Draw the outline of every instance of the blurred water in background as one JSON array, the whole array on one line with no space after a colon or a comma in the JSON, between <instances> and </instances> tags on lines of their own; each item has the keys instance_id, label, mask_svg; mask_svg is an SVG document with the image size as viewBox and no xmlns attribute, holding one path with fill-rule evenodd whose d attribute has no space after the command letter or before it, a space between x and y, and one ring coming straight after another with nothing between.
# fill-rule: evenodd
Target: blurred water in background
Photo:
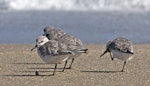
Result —
<instances>
[{"instance_id":1,"label":"blurred water in background","mask_svg":"<svg viewBox=\"0 0 150 86\"><path fill-rule=\"evenodd\" d=\"M34 43L37 36L43 34L43 28L46 26L51 26L62 29L62 30L66 32L74 35L80 38L85 43L105 43L110 40L114 39L116 37L120 36L125 37L131 40L135 43L150 43L150 14L149 10L150 6L150 1L148 0L122 0L124 1L118 0L64 0L66 1L58 0L0 0L0 43L5 43L9 44L14 43L24 44L29 43Z\"/></svg>"},{"instance_id":2,"label":"blurred water in background","mask_svg":"<svg viewBox=\"0 0 150 86\"><path fill-rule=\"evenodd\" d=\"M68 11L72 10L76 11L75 10L79 11L77 10L82 10L83 12L83 10L87 11L92 10L133 10L131 11L136 10L149 10L150 8L150 1L148 0L64 0L66 1L60 0L0 0L0 10L68 10Z\"/></svg>"}]
</instances>

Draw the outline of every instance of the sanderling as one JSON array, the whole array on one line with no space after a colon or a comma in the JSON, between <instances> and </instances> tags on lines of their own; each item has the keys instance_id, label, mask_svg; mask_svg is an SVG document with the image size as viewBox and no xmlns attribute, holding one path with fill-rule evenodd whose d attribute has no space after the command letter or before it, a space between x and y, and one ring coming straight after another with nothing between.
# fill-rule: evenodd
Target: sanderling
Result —
<instances>
[{"instance_id":1,"label":"sanderling","mask_svg":"<svg viewBox=\"0 0 150 86\"><path fill-rule=\"evenodd\" d=\"M75 55L70 56L69 59L72 59L71 63L68 69L71 69L72 64L74 61L74 57L76 57L80 55L82 53L86 53L88 49L83 48L83 45L80 39L72 35L68 34L67 34L59 29L54 28L49 26L50 27L45 27L43 31L44 31L44 35L50 40L54 40L58 41L59 45L59 48L63 50L68 50L74 52ZM66 62L67 64L67 61Z\"/></svg>"},{"instance_id":2,"label":"sanderling","mask_svg":"<svg viewBox=\"0 0 150 86\"><path fill-rule=\"evenodd\" d=\"M70 51L65 50L61 51L63 50L60 51L59 47L58 42L54 40L50 40L45 36L39 36L36 40L36 44L34 48L30 50L33 51L33 49L37 48L38 53L40 57L43 61L48 63L51 64L55 64L55 66L54 71L52 75L56 74L55 73L56 67L57 69L57 64L59 64L65 61L67 61L67 60L69 57L69 55L74 54ZM63 69L64 72L65 67L67 63L66 63ZM38 75L37 71L36 74L37 75Z\"/></svg>"},{"instance_id":3,"label":"sanderling","mask_svg":"<svg viewBox=\"0 0 150 86\"><path fill-rule=\"evenodd\" d=\"M124 71L124 67L125 67L127 61L132 59L133 55L133 46L131 42L127 39L125 38L119 37L117 38L112 41L110 41L107 43L105 52L99 57L102 57L105 53L109 52L112 60L114 59L112 58L117 58L124 61L124 63L123 67L121 71L122 73Z\"/></svg>"},{"instance_id":4,"label":"sanderling","mask_svg":"<svg viewBox=\"0 0 150 86\"><path fill-rule=\"evenodd\" d=\"M46 27L45 27L43 31L44 31L44 34L42 35L46 36L49 40L58 40L58 37L59 39L62 35L66 34L66 33L59 29L57 29L53 27L48 26Z\"/></svg>"},{"instance_id":5,"label":"sanderling","mask_svg":"<svg viewBox=\"0 0 150 86\"><path fill-rule=\"evenodd\" d=\"M73 52L74 54L75 55L71 55L68 60L71 59L72 59L70 66L67 68L71 69L72 64L74 61L75 57L77 57L81 55L83 53L87 53L88 49L83 47L83 45L80 39L74 36L69 34L66 34L64 35L60 38L59 38L58 42L61 47L59 47L63 50L68 50Z\"/></svg>"}]
</instances>

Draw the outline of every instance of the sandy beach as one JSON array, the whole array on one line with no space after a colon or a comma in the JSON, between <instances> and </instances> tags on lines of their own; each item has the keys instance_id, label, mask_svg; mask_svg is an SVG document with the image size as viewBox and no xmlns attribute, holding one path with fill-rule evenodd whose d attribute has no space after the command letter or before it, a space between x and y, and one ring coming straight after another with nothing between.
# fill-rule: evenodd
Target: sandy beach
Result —
<instances>
[{"instance_id":1,"label":"sandy beach","mask_svg":"<svg viewBox=\"0 0 150 86\"><path fill-rule=\"evenodd\" d=\"M59 64L57 71L55 75L56 76L47 76L51 74L52 74L54 66L53 64L47 64L42 61L35 50L32 52L29 50L35 45L29 44L8 44L0 44L0 85L3 86L149 86L150 84L150 44L134 44L134 52L135 50L134 58L130 61L127 64L125 68L125 72L119 72L122 68L123 64L123 62L117 59L113 60L112 62L110 58L108 53L104 57L100 58L100 54L104 51L105 45L103 44L88 44L84 45L89 49L89 53L88 54L84 54L79 57L76 58L74 63L72 67L72 69L67 69L63 72L59 72L61 71L64 64ZM39 71L39 76L35 76L35 71Z\"/></svg>"}]
</instances>

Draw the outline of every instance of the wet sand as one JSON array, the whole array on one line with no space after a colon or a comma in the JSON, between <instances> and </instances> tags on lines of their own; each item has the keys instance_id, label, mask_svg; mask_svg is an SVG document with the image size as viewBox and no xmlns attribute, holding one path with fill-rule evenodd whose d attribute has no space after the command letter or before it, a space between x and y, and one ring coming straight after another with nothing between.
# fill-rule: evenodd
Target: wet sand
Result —
<instances>
[{"instance_id":1,"label":"wet sand","mask_svg":"<svg viewBox=\"0 0 150 86\"><path fill-rule=\"evenodd\" d=\"M52 64L47 64L42 61L37 54L36 50L30 53L30 49L35 45L29 44L19 44L10 45L4 44L0 44L0 85L3 86L149 86L150 84L150 44L135 44L134 47L135 52L134 57L131 61L128 62L125 68L125 72L119 72L122 68L123 64L123 62L115 58L112 62L108 54L107 54L101 58L99 57L102 52L104 51L105 45L101 44L89 44L85 45L89 50L89 54L84 54L77 58L76 58L74 63L72 67L72 69L67 69L63 72L59 72L61 71L64 64L60 64L55 75L56 76L49 76L53 71L54 65ZM35 76L35 71L39 71L39 76Z\"/></svg>"}]
</instances>

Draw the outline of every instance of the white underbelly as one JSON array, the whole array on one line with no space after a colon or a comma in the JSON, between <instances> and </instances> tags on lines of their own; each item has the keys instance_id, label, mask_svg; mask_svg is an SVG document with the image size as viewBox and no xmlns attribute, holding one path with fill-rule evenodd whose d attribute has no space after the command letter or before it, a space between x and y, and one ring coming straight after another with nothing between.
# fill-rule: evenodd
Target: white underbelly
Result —
<instances>
[{"instance_id":1,"label":"white underbelly","mask_svg":"<svg viewBox=\"0 0 150 86\"><path fill-rule=\"evenodd\" d=\"M131 60L133 56L132 54L121 52L117 50L112 50L112 52L113 58L117 58L124 61Z\"/></svg>"},{"instance_id":2,"label":"white underbelly","mask_svg":"<svg viewBox=\"0 0 150 86\"><path fill-rule=\"evenodd\" d=\"M68 59L70 55L58 55L54 56L50 55L43 56L39 53L41 52L38 52L39 55L42 60L47 63L52 64L59 64L67 60L68 60Z\"/></svg>"}]
</instances>

